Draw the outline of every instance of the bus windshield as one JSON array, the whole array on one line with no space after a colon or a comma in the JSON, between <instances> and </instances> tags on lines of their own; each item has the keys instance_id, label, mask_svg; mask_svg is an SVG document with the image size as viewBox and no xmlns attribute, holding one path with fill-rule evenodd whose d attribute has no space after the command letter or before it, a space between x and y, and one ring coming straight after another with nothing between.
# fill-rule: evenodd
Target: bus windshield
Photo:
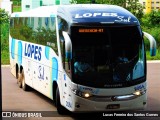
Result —
<instances>
[{"instance_id":1,"label":"bus windshield","mask_svg":"<svg viewBox=\"0 0 160 120\"><path fill-rule=\"evenodd\" d=\"M141 31L140 33L139 27L135 26L111 27L84 27L76 26L71 28L71 38L73 50L73 57L71 61L72 77L73 82L83 85L93 87L105 88L106 87L120 87L132 85L144 81L145 69L145 64L144 59L145 61L144 48L143 41Z\"/></svg>"}]
</instances>

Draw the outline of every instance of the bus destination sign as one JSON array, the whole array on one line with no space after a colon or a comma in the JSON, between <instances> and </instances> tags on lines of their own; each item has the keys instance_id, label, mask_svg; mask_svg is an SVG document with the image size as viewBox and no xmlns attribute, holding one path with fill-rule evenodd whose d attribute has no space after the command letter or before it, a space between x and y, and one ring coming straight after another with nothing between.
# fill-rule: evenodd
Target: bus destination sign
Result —
<instances>
[{"instance_id":1,"label":"bus destination sign","mask_svg":"<svg viewBox=\"0 0 160 120\"><path fill-rule=\"evenodd\" d=\"M88 29L82 28L80 28L79 31L79 33L103 33L104 31L104 29L100 28L92 28L90 29L86 28Z\"/></svg>"}]
</instances>

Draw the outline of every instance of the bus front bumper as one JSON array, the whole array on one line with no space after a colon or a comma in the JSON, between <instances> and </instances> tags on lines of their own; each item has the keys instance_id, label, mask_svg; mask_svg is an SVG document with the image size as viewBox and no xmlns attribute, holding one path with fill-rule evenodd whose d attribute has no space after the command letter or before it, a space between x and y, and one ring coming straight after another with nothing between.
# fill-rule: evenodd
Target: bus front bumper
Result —
<instances>
[{"instance_id":1,"label":"bus front bumper","mask_svg":"<svg viewBox=\"0 0 160 120\"><path fill-rule=\"evenodd\" d=\"M128 100L126 99L118 101L111 101L105 100L107 101L103 100L102 101L98 100L92 100L77 96L78 95L72 94L73 101L72 102L72 109L70 109L70 111L77 112L82 112L99 111L114 111L131 110L141 110L145 108L147 103L146 93L142 95L132 99Z\"/></svg>"}]
</instances>

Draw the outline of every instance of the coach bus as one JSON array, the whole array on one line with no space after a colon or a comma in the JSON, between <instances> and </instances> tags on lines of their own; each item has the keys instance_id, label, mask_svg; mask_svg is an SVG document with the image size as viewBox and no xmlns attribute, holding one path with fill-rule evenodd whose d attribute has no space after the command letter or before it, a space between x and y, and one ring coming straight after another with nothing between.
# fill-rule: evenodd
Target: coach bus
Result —
<instances>
[{"instance_id":1,"label":"coach bus","mask_svg":"<svg viewBox=\"0 0 160 120\"><path fill-rule=\"evenodd\" d=\"M147 90L146 67L146 59L144 41L144 35L150 40L150 53L153 57L156 53L156 43L154 38L149 34L145 32L142 32L138 19L128 11L118 6L111 5L89 4L76 4L74 5L44 6L26 12L12 13L10 20L10 32L9 45L11 73L17 78L17 82L19 87L26 91L30 87L38 91L54 101L56 105L58 113L62 114L67 110L74 112L101 111L137 110L140 109L144 109L147 103Z\"/></svg>"}]
</instances>

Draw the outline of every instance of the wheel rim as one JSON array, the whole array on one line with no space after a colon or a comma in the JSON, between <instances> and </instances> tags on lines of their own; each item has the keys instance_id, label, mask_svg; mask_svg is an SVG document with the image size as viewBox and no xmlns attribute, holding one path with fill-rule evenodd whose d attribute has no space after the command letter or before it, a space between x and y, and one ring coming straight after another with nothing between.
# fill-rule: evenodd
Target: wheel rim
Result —
<instances>
[{"instance_id":1,"label":"wheel rim","mask_svg":"<svg viewBox=\"0 0 160 120\"><path fill-rule=\"evenodd\" d=\"M22 87L24 87L24 79L22 79Z\"/></svg>"},{"instance_id":2,"label":"wheel rim","mask_svg":"<svg viewBox=\"0 0 160 120\"><path fill-rule=\"evenodd\" d=\"M21 88L22 86L22 76L19 72L17 82L19 87Z\"/></svg>"},{"instance_id":3,"label":"wheel rim","mask_svg":"<svg viewBox=\"0 0 160 120\"><path fill-rule=\"evenodd\" d=\"M22 79L22 86L24 89L25 84L24 77Z\"/></svg>"}]
</instances>

